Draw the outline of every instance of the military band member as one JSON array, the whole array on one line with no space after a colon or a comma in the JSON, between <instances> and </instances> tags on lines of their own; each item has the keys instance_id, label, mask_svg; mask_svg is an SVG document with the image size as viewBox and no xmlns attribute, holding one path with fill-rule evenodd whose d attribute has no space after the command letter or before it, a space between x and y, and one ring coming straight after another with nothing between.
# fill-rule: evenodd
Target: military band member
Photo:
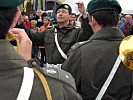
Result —
<instances>
[{"instance_id":1,"label":"military band member","mask_svg":"<svg viewBox=\"0 0 133 100\"><path fill-rule=\"evenodd\" d=\"M124 37L124 34L117 27L117 26L119 19L119 15L121 12L121 7L117 1L115 0L91 0L88 5L87 9L90 14L91 21L90 23L94 32L94 33L90 38L89 40L83 43L79 43L73 46L71 50L70 51L68 59L63 63L62 69L63 69L71 73L75 79L78 92L82 95L83 99L84 100L131 100L132 94L132 72L124 67L123 63L118 64L117 62L120 61L119 56L119 46L121 42L121 41ZM115 67L119 68L114 72ZM113 78L111 72L112 73L113 71L114 76ZM111 79L113 80L111 82L110 79ZM109 80L107 80L108 77ZM106 82L107 84L104 83Z\"/></svg>"},{"instance_id":2,"label":"military band member","mask_svg":"<svg viewBox=\"0 0 133 100\"><path fill-rule=\"evenodd\" d=\"M45 45L46 57L47 67L51 67L52 66L60 68L61 65L67 57L66 55L70 49L72 45L73 45L77 42L88 40L89 38L93 33L93 32L89 24L88 16L83 3L78 3L79 7L78 5L79 11L83 14L82 27L83 28L75 28L71 25L69 21L71 14L72 10L70 6L67 4L63 4L59 5L59 6L56 10L56 17L58 24L58 25L53 28L49 29L44 30L43 32L36 34L31 33L33 32L27 31L28 35L32 41L33 43L33 45ZM21 23L20 27L23 28L24 28Z\"/></svg>"},{"instance_id":3,"label":"military band member","mask_svg":"<svg viewBox=\"0 0 133 100\"><path fill-rule=\"evenodd\" d=\"M68 73L59 69L48 68L43 71L42 70L38 68L38 64L35 59L31 59L31 51L32 43L28 37L25 31L22 29L13 28L16 24L20 16L20 11L18 6L24 2L24 0L0 0L0 29L0 100L82 100L81 96L76 92L75 84L72 76ZM19 43L18 48L19 46L18 53L15 49L10 43L7 39L14 39L18 42L19 40ZM6 38L8 33L9 31L11 37Z\"/></svg>"}]
</instances>

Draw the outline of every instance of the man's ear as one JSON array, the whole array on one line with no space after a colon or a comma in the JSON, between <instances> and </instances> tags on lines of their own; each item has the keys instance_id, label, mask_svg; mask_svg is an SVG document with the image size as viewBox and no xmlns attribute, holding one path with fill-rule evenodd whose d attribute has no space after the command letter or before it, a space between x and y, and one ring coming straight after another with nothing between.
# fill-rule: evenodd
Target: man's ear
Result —
<instances>
[{"instance_id":1,"label":"man's ear","mask_svg":"<svg viewBox=\"0 0 133 100\"><path fill-rule=\"evenodd\" d=\"M98 24L97 23L93 16L91 18L91 23L92 27L94 27Z\"/></svg>"},{"instance_id":2,"label":"man's ear","mask_svg":"<svg viewBox=\"0 0 133 100\"><path fill-rule=\"evenodd\" d=\"M16 15L15 15L11 26L10 29L15 27L21 15L21 12L18 6L17 10Z\"/></svg>"},{"instance_id":3,"label":"man's ear","mask_svg":"<svg viewBox=\"0 0 133 100\"><path fill-rule=\"evenodd\" d=\"M91 25L94 32L94 33L100 30L101 28L102 30L102 26L98 24L98 23L92 15L92 20Z\"/></svg>"}]
</instances>

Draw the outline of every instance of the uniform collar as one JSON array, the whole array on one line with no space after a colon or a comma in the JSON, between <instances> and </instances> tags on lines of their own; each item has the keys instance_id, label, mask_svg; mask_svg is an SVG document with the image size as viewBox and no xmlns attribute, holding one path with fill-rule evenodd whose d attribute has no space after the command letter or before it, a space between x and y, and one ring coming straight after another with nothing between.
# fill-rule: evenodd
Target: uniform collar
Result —
<instances>
[{"instance_id":1,"label":"uniform collar","mask_svg":"<svg viewBox=\"0 0 133 100\"><path fill-rule=\"evenodd\" d=\"M93 34L90 38L90 40L99 39L112 40L121 40L125 37L122 31L117 28L107 27L105 27L103 28L97 32Z\"/></svg>"},{"instance_id":2,"label":"uniform collar","mask_svg":"<svg viewBox=\"0 0 133 100\"><path fill-rule=\"evenodd\" d=\"M1 47L0 52L0 70L4 70L17 68L24 67L28 66L26 61L20 56L9 42L3 39L4 40L0 40L0 49Z\"/></svg>"},{"instance_id":3,"label":"uniform collar","mask_svg":"<svg viewBox=\"0 0 133 100\"><path fill-rule=\"evenodd\" d=\"M55 26L56 29L62 33L67 34L69 33L67 32L73 29L72 24L69 23L67 27L64 27L60 28L59 25Z\"/></svg>"},{"instance_id":4,"label":"uniform collar","mask_svg":"<svg viewBox=\"0 0 133 100\"><path fill-rule=\"evenodd\" d=\"M61 28L60 28L58 23L55 27L55 28L60 29L65 29L63 28L68 29L72 29L73 28L71 23L69 23L67 27L66 26Z\"/></svg>"}]
</instances>

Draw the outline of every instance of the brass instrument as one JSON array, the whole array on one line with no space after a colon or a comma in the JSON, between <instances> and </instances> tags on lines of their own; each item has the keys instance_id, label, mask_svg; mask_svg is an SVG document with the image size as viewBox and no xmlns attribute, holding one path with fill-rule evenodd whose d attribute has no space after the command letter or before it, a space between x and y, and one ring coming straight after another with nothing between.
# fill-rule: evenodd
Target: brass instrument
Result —
<instances>
[{"instance_id":1,"label":"brass instrument","mask_svg":"<svg viewBox=\"0 0 133 100\"><path fill-rule=\"evenodd\" d=\"M122 41L119 48L119 52L120 58L125 66L126 67L131 70L133 70L133 35L128 35L130 36L125 37Z\"/></svg>"},{"instance_id":2,"label":"brass instrument","mask_svg":"<svg viewBox=\"0 0 133 100\"><path fill-rule=\"evenodd\" d=\"M9 42L14 41L16 42L17 51L19 54L20 50L20 46L18 38L13 34L15 33L8 33L6 37L6 40L11 41Z\"/></svg>"}]
</instances>

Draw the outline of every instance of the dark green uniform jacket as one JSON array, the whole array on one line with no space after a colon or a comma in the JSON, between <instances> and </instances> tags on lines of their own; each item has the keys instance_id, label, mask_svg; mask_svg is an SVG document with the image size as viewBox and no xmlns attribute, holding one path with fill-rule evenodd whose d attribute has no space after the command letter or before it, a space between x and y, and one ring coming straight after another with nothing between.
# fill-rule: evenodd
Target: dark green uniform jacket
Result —
<instances>
[{"instance_id":1,"label":"dark green uniform jacket","mask_svg":"<svg viewBox=\"0 0 133 100\"><path fill-rule=\"evenodd\" d=\"M27 67L28 65L26 61L22 58L10 44L10 43L5 40L0 40L0 100L16 100L17 97L22 83L23 75L23 67ZM43 73L49 85L53 100L81 100L81 96L76 92L73 79L70 74L66 73L61 70L54 69L56 73L54 74L46 73L46 70L48 70L48 69L44 69L44 73ZM47 100L46 97L45 92L44 90L41 82L37 75L35 73L34 80L34 81L31 93L29 100ZM67 78L64 76L67 75Z\"/></svg>"},{"instance_id":2,"label":"dark green uniform jacket","mask_svg":"<svg viewBox=\"0 0 133 100\"><path fill-rule=\"evenodd\" d=\"M90 25L89 26L89 22L88 18L85 19L83 19L82 25L82 29L80 28L73 28L71 24L70 24L66 27L61 28L61 30L57 25L56 29L57 27L57 36L59 44L61 48L64 52L66 55L67 53L70 49L72 45L73 45L77 42L79 42L84 41L89 39L89 38L93 33L93 32ZM29 36L33 43L33 45L45 45L46 57L47 63L52 64L61 64L63 63L65 59L63 58L59 52L55 43L55 38L54 31L55 29L53 28L51 29L47 29L43 32L41 33L37 33L35 34L30 31L30 30L27 32Z\"/></svg>"},{"instance_id":3,"label":"dark green uniform jacket","mask_svg":"<svg viewBox=\"0 0 133 100\"><path fill-rule=\"evenodd\" d=\"M113 66L119 54L119 45L121 41L124 37L123 33L118 29L116 28L112 28L106 27L101 30L93 35L91 36L89 41L84 42L84 44L80 43L79 42L79 46L75 45L71 51L71 53L69 57L63 64L62 69L63 69L71 73L75 79L78 92L82 95L84 100L94 100L97 96L100 90L107 78L112 69ZM131 86L132 82L131 83L132 75L131 71L124 67L123 63L121 63L114 77L105 94L102 100L130 100L131 96L131 92L132 88ZM78 49L73 49L76 47Z\"/></svg>"}]
</instances>

